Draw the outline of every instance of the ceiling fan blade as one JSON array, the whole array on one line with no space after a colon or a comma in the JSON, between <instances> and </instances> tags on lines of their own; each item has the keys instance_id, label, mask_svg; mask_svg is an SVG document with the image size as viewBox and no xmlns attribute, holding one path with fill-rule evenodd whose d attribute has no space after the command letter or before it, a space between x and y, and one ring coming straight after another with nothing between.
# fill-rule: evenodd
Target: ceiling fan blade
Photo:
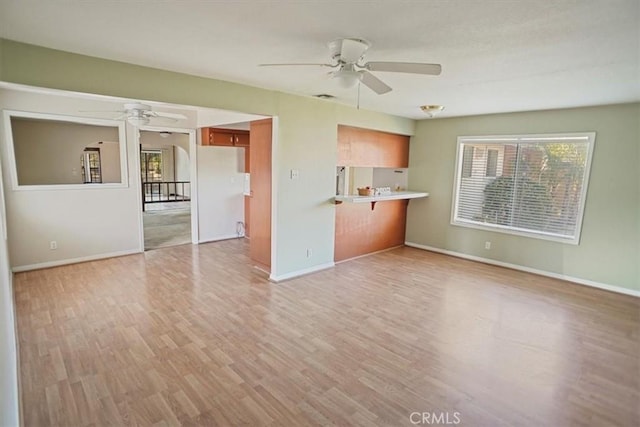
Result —
<instances>
[{"instance_id":1,"label":"ceiling fan blade","mask_svg":"<svg viewBox=\"0 0 640 427\"><path fill-rule=\"evenodd\" d=\"M384 94L389 92L393 89L390 87L371 73L363 70L364 71L360 71L361 75L361 82L366 86L372 90L379 95Z\"/></svg>"},{"instance_id":2,"label":"ceiling fan blade","mask_svg":"<svg viewBox=\"0 0 640 427\"><path fill-rule=\"evenodd\" d=\"M346 63L353 63L359 60L368 48L368 44L354 39L347 38L342 40L342 44L340 54L340 60Z\"/></svg>"},{"instance_id":3,"label":"ceiling fan blade","mask_svg":"<svg viewBox=\"0 0 640 427\"><path fill-rule=\"evenodd\" d=\"M176 120L182 120L187 119L186 115L174 113L161 112L151 111L145 113L146 116L164 118Z\"/></svg>"},{"instance_id":4,"label":"ceiling fan blade","mask_svg":"<svg viewBox=\"0 0 640 427\"><path fill-rule=\"evenodd\" d=\"M329 67L333 68L337 67L337 64L335 65L323 63L270 63L266 64L259 64L257 65L261 67L282 66L310 66Z\"/></svg>"},{"instance_id":5,"label":"ceiling fan blade","mask_svg":"<svg viewBox=\"0 0 640 427\"><path fill-rule=\"evenodd\" d=\"M408 73L430 75L440 75L442 68L440 64L415 63L403 62L374 62L376 61L364 64L364 68L370 71L393 72Z\"/></svg>"}]
</instances>

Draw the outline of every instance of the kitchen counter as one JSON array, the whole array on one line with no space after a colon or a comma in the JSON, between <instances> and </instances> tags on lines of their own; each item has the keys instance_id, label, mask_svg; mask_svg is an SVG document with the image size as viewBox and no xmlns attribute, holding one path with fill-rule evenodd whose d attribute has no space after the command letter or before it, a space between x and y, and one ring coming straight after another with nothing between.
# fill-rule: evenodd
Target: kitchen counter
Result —
<instances>
[{"instance_id":1,"label":"kitchen counter","mask_svg":"<svg viewBox=\"0 0 640 427\"><path fill-rule=\"evenodd\" d=\"M430 193L411 191L395 191L386 194L371 196L346 195L346 196L341 195L335 196L335 202L360 203L379 202L381 201L396 200L420 198L428 197Z\"/></svg>"}]
</instances>

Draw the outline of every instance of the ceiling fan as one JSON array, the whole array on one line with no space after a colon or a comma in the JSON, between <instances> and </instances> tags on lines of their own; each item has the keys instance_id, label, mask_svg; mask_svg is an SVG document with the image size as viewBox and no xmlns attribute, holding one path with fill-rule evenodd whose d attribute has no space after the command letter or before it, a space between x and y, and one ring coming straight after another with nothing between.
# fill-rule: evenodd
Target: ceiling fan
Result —
<instances>
[{"instance_id":1,"label":"ceiling fan","mask_svg":"<svg viewBox=\"0 0 640 427\"><path fill-rule=\"evenodd\" d=\"M260 64L260 66L317 66L335 68L329 74L339 82L345 88L352 87L360 82L378 94L384 94L389 92L393 89L370 72L393 72L432 75L439 75L442 68L440 64L377 61L363 62L365 54L371 45L366 40L355 38L341 38L328 43L333 63L284 63Z\"/></svg>"},{"instance_id":2,"label":"ceiling fan","mask_svg":"<svg viewBox=\"0 0 640 427\"><path fill-rule=\"evenodd\" d=\"M148 124L152 118L166 119L175 121L180 120L187 119L186 115L174 113L160 112L153 111L151 106L141 103L124 103L124 110L111 111L122 114L114 119L119 120L126 119L131 124L135 126L142 126ZM93 112L106 112L104 111L90 111Z\"/></svg>"}]
</instances>

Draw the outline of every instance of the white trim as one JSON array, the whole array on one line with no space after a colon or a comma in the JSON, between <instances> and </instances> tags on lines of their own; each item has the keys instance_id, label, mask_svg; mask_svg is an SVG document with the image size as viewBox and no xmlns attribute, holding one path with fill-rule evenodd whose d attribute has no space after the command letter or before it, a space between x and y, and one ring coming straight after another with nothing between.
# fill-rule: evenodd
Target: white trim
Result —
<instances>
[{"instance_id":1,"label":"white trim","mask_svg":"<svg viewBox=\"0 0 640 427\"><path fill-rule=\"evenodd\" d=\"M595 132L562 132L560 133L525 134L497 135L484 135L480 136L468 135L458 137L458 141L469 143L476 142L485 143L490 143L494 141L502 143L512 141L512 142L529 141L552 141L563 140L588 141L591 136L587 134L592 134L595 138Z\"/></svg>"},{"instance_id":2,"label":"white trim","mask_svg":"<svg viewBox=\"0 0 640 427\"><path fill-rule=\"evenodd\" d=\"M294 278L301 276L306 275L327 269L332 268L336 265L333 261L328 263L322 264L307 268L279 275L270 274L269 279L271 281L277 283Z\"/></svg>"},{"instance_id":3,"label":"white trim","mask_svg":"<svg viewBox=\"0 0 640 427\"><path fill-rule=\"evenodd\" d=\"M56 114L29 112L13 110L4 110L5 134L7 149L9 172L11 179L12 190L17 191L41 191L64 190L93 190L116 189L128 188L129 184L128 179L128 164L127 141L124 121L120 121L104 119L80 117ZM18 181L17 167L11 123L11 117L16 117L84 124L96 126L118 128L121 178L121 183L87 184L80 183L76 184L56 184L20 185Z\"/></svg>"},{"instance_id":4,"label":"white trim","mask_svg":"<svg viewBox=\"0 0 640 427\"><path fill-rule=\"evenodd\" d=\"M196 244L202 244L206 243L215 242L226 240L243 238L243 236L239 236L236 234L232 234L228 235L224 235L218 236L211 238L199 240Z\"/></svg>"},{"instance_id":5,"label":"white trim","mask_svg":"<svg viewBox=\"0 0 640 427\"><path fill-rule=\"evenodd\" d=\"M199 234L199 215L198 204L199 200L198 193L198 179L197 156L197 137L196 130L192 129L189 132L190 179L191 221L191 236L192 244L198 244Z\"/></svg>"},{"instance_id":6,"label":"white trim","mask_svg":"<svg viewBox=\"0 0 640 427\"><path fill-rule=\"evenodd\" d=\"M22 272L41 269L59 266L79 263L124 256L141 253L143 252L137 249L131 249L133 250L120 251L75 258L60 260L46 262L12 267L11 270L13 273Z\"/></svg>"},{"instance_id":7,"label":"white trim","mask_svg":"<svg viewBox=\"0 0 640 427\"><path fill-rule=\"evenodd\" d=\"M8 318L6 324L2 324L0 327L6 328L7 337L10 345L5 347L7 355L7 367L9 371L5 377L5 382L8 393L15 392L13 399L7 399L9 409L7 412L11 416L15 415L15 420L17 425L22 425L23 416L22 391L22 382L20 372L20 345L18 331L18 324L16 314L16 301L14 289L13 276L10 266L8 242L7 237L7 215L4 191L4 183L1 164L0 165L0 216L2 219L0 226L1 231L0 244L3 248L4 255L0 261L2 267L4 277L0 277L0 282L6 280L6 285L4 292L6 292L8 309L6 312ZM15 348L10 348L12 343ZM0 290L0 294L4 291Z\"/></svg>"},{"instance_id":8,"label":"white trim","mask_svg":"<svg viewBox=\"0 0 640 427\"><path fill-rule=\"evenodd\" d=\"M278 194L279 180L278 182L279 173L276 173L279 171L278 150L278 136L279 120L277 116L271 116L272 126L271 149L271 196L271 253L270 278L277 270L277 232Z\"/></svg>"},{"instance_id":9,"label":"white trim","mask_svg":"<svg viewBox=\"0 0 640 427\"><path fill-rule=\"evenodd\" d=\"M455 257L498 266L535 274L547 277L563 280L577 284L596 288L636 297L640 297L640 290L635 290L575 277L524 266L462 253L458 252L420 244L411 242L405 242L406 246L452 256Z\"/></svg>"},{"instance_id":10,"label":"white trim","mask_svg":"<svg viewBox=\"0 0 640 427\"><path fill-rule=\"evenodd\" d=\"M7 245L7 253L8 251L7 210L7 207L5 199L4 181L3 176L2 162L0 160L0 215L2 218L0 225L2 232L1 239L4 241L0 243ZM7 256L7 267L9 267L8 254Z\"/></svg>"},{"instance_id":11,"label":"white trim","mask_svg":"<svg viewBox=\"0 0 640 427\"><path fill-rule=\"evenodd\" d=\"M141 156L140 149L141 145L139 128L130 125L133 133L133 142L131 150L135 151L134 160L134 170L138 172L135 175L137 179L132 179L132 184L136 189L138 196L136 206L137 204L137 211L139 223L138 226L138 243L140 252L144 252L145 248L144 241L144 216L141 198L142 196L142 190L141 163Z\"/></svg>"}]
</instances>

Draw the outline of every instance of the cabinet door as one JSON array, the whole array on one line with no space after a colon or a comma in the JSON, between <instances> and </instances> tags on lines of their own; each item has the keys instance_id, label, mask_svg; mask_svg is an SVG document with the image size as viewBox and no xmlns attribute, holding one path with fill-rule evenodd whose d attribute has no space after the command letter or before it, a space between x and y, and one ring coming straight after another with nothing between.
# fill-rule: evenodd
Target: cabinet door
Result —
<instances>
[{"instance_id":1,"label":"cabinet door","mask_svg":"<svg viewBox=\"0 0 640 427\"><path fill-rule=\"evenodd\" d=\"M342 125L338 125L338 156L337 165L342 166L369 167L408 167L409 143L409 137L403 135L399 135L367 129L358 128Z\"/></svg>"},{"instance_id":2,"label":"cabinet door","mask_svg":"<svg viewBox=\"0 0 640 427\"><path fill-rule=\"evenodd\" d=\"M203 146L207 146L211 145L212 139L211 133L211 129L209 128L202 128L201 131L201 143Z\"/></svg>"},{"instance_id":3,"label":"cabinet door","mask_svg":"<svg viewBox=\"0 0 640 427\"><path fill-rule=\"evenodd\" d=\"M399 168L408 168L409 152L409 137L407 136L378 132L377 145L379 155L378 160L378 167Z\"/></svg>"},{"instance_id":4,"label":"cabinet door","mask_svg":"<svg viewBox=\"0 0 640 427\"><path fill-rule=\"evenodd\" d=\"M379 155L377 145L377 132L343 125L338 125L338 165L342 166L373 167L377 166Z\"/></svg>"},{"instance_id":5,"label":"cabinet door","mask_svg":"<svg viewBox=\"0 0 640 427\"><path fill-rule=\"evenodd\" d=\"M235 146L244 147L249 147L250 140L249 136L249 132L240 132L234 134L234 144Z\"/></svg>"},{"instance_id":6,"label":"cabinet door","mask_svg":"<svg viewBox=\"0 0 640 427\"><path fill-rule=\"evenodd\" d=\"M350 128L350 136L349 138L352 166L363 167L380 167L381 163L382 153L380 153L380 146L378 141L379 137L379 132L366 129L354 128Z\"/></svg>"},{"instance_id":7,"label":"cabinet door","mask_svg":"<svg viewBox=\"0 0 640 427\"><path fill-rule=\"evenodd\" d=\"M233 133L226 132L213 129L210 133L210 145L225 146L234 146L234 137Z\"/></svg>"}]
</instances>

